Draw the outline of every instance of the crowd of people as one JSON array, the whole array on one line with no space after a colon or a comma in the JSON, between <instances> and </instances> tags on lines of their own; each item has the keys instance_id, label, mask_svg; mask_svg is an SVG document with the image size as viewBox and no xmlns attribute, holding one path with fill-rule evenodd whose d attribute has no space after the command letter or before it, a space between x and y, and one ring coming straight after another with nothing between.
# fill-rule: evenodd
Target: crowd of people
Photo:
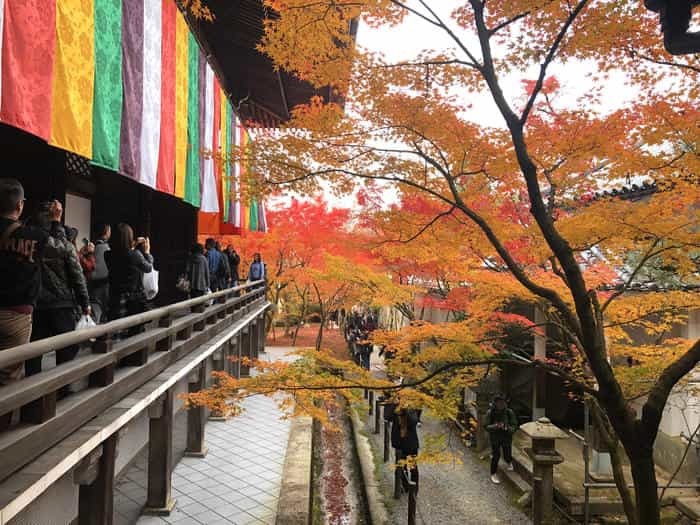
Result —
<instances>
[{"instance_id":1,"label":"crowd of people","mask_svg":"<svg viewBox=\"0 0 700 525\"><path fill-rule=\"evenodd\" d=\"M378 328L378 317L376 313L372 312L362 313L358 311L352 311L345 319L345 337L351 347L356 364L367 370L370 370L370 360L373 349L373 345L370 341L370 337L373 331Z\"/></svg>"},{"instance_id":2,"label":"crowd of people","mask_svg":"<svg viewBox=\"0 0 700 525\"><path fill-rule=\"evenodd\" d=\"M200 297L208 293L214 292L229 288L238 286L240 278L239 269L241 260L240 256L230 244L223 251L221 244L212 238L207 238L204 245L197 243L192 247L184 274L179 277L177 286L180 291L187 294L191 297ZM266 268L259 253L255 253L247 275L248 282L266 279Z\"/></svg>"},{"instance_id":3,"label":"crowd of people","mask_svg":"<svg viewBox=\"0 0 700 525\"><path fill-rule=\"evenodd\" d=\"M62 224L63 208L58 200L41 203L37 212L26 221L22 220L25 204L24 188L16 179L0 178L0 273L2 277L0 288L0 351L33 341L73 331L80 317L89 317L93 323L101 323L140 313L149 309L150 291L146 289L144 276L154 272L154 260L149 237L135 235L131 226L121 222L113 229L107 224L99 227L97 238L91 241L84 237L81 248L77 247L78 229ZM188 293L192 297L238 285L240 257L230 245L224 250L211 238L204 245L196 244L188 260L185 274L190 283ZM0 386L41 372L43 357L39 356L19 364L0 369ZM266 268L257 253L248 273L248 280L254 281L266 278ZM56 350L56 363L61 364L74 359L80 349L76 346ZM0 431L11 423L11 414L0 414ZM136 327L123 334L128 336L140 331L143 327ZM65 388L58 395L65 395Z\"/></svg>"}]
</instances>

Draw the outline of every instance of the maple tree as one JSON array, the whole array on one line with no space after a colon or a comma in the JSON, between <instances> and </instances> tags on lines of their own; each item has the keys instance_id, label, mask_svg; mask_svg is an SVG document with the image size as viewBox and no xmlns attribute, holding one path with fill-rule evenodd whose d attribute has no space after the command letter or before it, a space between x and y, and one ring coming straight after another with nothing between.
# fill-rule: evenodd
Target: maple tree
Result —
<instances>
[{"instance_id":1,"label":"maple tree","mask_svg":"<svg viewBox=\"0 0 700 525\"><path fill-rule=\"evenodd\" d=\"M390 305L400 299L409 301L411 291L396 286L387 273L373 265L373 258L365 251L366 239L363 232L352 232L350 209L344 208L331 208L323 198L317 196L310 199L295 199L272 208L268 212L270 232L248 234L239 240L239 250L248 257L259 252L267 265L269 297L277 311L296 318L293 342L301 325L312 312L320 319L315 347L321 349L324 330L332 313L344 308L349 309L355 304ZM268 323L268 330L275 320L272 316Z\"/></svg>"},{"instance_id":2,"label":"maple tree","mask_svg":"<svg viewBox=\"0 0 700 525\"><path fill-rule=\"evenodd\" d=\"M267 213L271 231L265 233L251 232L240 238L237 243L239 252L252 261L252 254L259 253L266 264L270 302L279 310L286 298L287 302L298 294L293 290L298 284L294 280L297 271L309 266L315 258L322 257L322 253L339 251L347 246L343 241L343 233L350 217L349 209L331 208L321 197L310 199L293 199L289 202L270 208ZM266 326L269 329L274 319L271 315ZM242 261L242 268L249 261Z\"/></svg>"},{"instance_id":3,"label":"maple tree","mask_svg":"<svg viewBox=\"0 0 700 525\"><path fill-rule=\"evenodd\" d=\"M700 63L697 56L668 57L660 46L656 19L638 2L454 1L445 13L445 2L384 0L265 0L280 16L266 22L263 49L281 67L316 85L329 86L347 96L345 109L316 98L296 109L284 132L259 138L245 153L254 187L274 191L284 188L310 195L328 186L339 195L361 190L373 194L392 187L400 204L372 216L370 225L386 242L378 251L394 283L435 287L468 317L452 324L414 324L399 334L378 335L376 341L396 349L392 371L405 379L401 386L377 379L323 353L305 354L293 365L262 365L269 372L242 384L230 378L215 397L237 396L236 391L293 391L296 407L323 419L315 401L330 402L334 392L350 393L359 384L394 392L404 404L428 407L441 417L454 416L462 388L474 382L474 366L515 360L499 354L493 338L494 324L518 322L531 332L538 329L525 319L504 319L504 308L515 298L536 305L561 334L572 363L568 368L549 361L524 363L565 377L572 389L587 393L599 418L621 444L630 461L635 491L631 495L618 468L614 472L630 524L657 524L660 520L653 447L666 402L673 389L700 362L700 343L663 337L669 327L686 319L688 310L700 307L698 292L700 122ZM369 26L389 28L413 17L424 23L426 50L409 59L391 62L384 54L356 47L346 28L360 15ZM551 71L559 64L594 66L586 95L571 98ZM599 193L639 175L655 182L642 200ZM501 123L487 125L472 118L472 99L487 95ZM610 100L606 79L611 74L621 74L633 99ZM632 371L611 365L610 355L632 355L641 363ZM639 347L629 337L632 327L655 336L652 343ZM647 396L639 416L629 399L642 393ZM669 274L668 289L650 287L663 273ZM416 353L416 344L428 341L435 344ZM411 315L406 298L395 301ZM640 376L649 382L640 393Z\"/></svg>"}]
</instances>

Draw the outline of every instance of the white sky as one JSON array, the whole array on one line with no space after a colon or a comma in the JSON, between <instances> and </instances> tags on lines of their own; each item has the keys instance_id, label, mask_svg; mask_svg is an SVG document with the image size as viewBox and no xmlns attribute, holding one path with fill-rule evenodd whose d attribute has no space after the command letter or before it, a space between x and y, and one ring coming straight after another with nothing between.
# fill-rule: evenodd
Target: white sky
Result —
<instances>
[{"instance_id":1,"label":"white sky","mask_svg":"<svg viewBox=\"0 0 700 525\"><path fill-rule=\"evenodd\" d=\"M361 22L358 30L357 45L369 51L382 53L388 61L395 62L412 60L423 51L430 49L442 52L456 49L455 45L446 34L415 15L408 15L402 24L392 28L384 27L377 29ZM555 61L549 68L548 76L556 76L561 86L557 96L557 104L576 105L579 98L591 90L594 84L600 88L599 81L594 81L591 75L597 72L597 66L592 62L571 61L564 65ZM623 73L613 74L604 81L602 100L606 101L605 106L594 109L605 112L618 108L633 100L637 94L635 89L626 85ZM471 108L465 117L479 124L502 127L504 123L489 93L472 94L465 92L465 96L470 97ZM536 80L539 69L537 65L525 71L518 71L501 78L502 87L509 101L517 107L518 101L524 100L523 80ZM467 44L474 56L481 57L476 38L458 28L449 17L449 13L458 2L454 0L440 0L431 2L438 14ZM332 206L353 207L355 203L354 197L338 198L325 191L325 197ZM420 9L417 1L409 0L408 5ZM347 105L351 112L352 101L351 96ZM389 192L387 200L394 200ZM461 53L458 58L465 58Z\"/></svg>"},{"instance_id":2,"label":"white sky","mask_svg":"<svg viewBox=\"0 0 700 525\"><path fill-rule=\"evenodd\" d=\"M358 45L370 51L381 52L390 60L396 62L414 59L419 53L428 49L439 50L457 50L456 45L444 32L414 15L409 15L400 26L392 28L383 27L379 29L372 28L361 22L357 39ZM562 64L555 61L549 68L548 76L556 76L561 85L560 102L567 104L576 104L576 100L590 91L594 84L591 75L597 72L595 63L578 61ZM477 96L470 94L472 106L468 119L490 126L503 126L503 121L489 93L483 93ZM624 84L625 77L622 73L610 75L604 86L604 100L610 101L610 106L597 108L604 111L619 107L635 98L636 92ZM475 36L458 28L449 17L450 11L461 3L454 0L441 0L431 2L431 6L449 27L466 42L469 49L475 56L480 57L478 42ZM539 66L534 66L525 71L515 72L501 79L502 87L510 102L523 98L522 80L535 80L539 72ZM416 1L409 1L408 5L420 9ZM463 53L458 52L458 58L466 58Z\"/></svg>"}]
</instances>

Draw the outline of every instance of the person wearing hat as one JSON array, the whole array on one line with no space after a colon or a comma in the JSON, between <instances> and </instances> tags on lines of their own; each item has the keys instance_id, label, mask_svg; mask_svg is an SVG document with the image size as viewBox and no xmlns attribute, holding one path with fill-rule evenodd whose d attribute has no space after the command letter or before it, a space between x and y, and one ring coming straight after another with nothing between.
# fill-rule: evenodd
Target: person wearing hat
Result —
<instances>
[{"instance_id":1,"label":"person wearing hat","mask_svg":"<svg viewBox=\"0 0 700 525\"><path fill-rule=\"evenodd\" d=\"M505 396L502 394L497 394L494 398L492 405L486 416L486 429L488 430L492 450L491 469L491 481L496 484L501 483L497 475L498 466L502 451L509 471L513 471L512 456L512 441L513 435L518 428L517 418L514 412L507 405Z\"/></svg>"}]
</instances>

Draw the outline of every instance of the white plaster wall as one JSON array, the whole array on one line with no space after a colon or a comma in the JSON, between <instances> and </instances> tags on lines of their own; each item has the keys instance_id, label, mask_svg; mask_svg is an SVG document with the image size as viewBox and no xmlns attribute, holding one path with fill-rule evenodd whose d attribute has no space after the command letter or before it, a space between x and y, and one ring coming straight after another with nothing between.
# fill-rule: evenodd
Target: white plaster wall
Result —
<instances>
[{"instance_id":1,"label":"white plaster wall","mask_svg":"<svg viewBox=\"0 0 700 525\"><path fill-rule=\"evenodd\" d=\"M700 423L700 367L696 367L695 371L691 375L691 380L687 387L677 388L667 402L660 426L660 430L671 437L690 436ZM700 336L700 310L689 311L687 324L682 329L683 336L691 341L697 340Z\"/></svg>"},{"instance_id":2,"label":"white plaster wall","mask_svg":"<svg viewBox=\"0 0 700 525\"><path fill-rule=\"evenodd\" d=\"M78 229L78 236L76 242L78 248L82 247L82 238L91 239L91 200L71 193L66 193L65 218L65 225Z\"/></svg>"}]
</instances>

